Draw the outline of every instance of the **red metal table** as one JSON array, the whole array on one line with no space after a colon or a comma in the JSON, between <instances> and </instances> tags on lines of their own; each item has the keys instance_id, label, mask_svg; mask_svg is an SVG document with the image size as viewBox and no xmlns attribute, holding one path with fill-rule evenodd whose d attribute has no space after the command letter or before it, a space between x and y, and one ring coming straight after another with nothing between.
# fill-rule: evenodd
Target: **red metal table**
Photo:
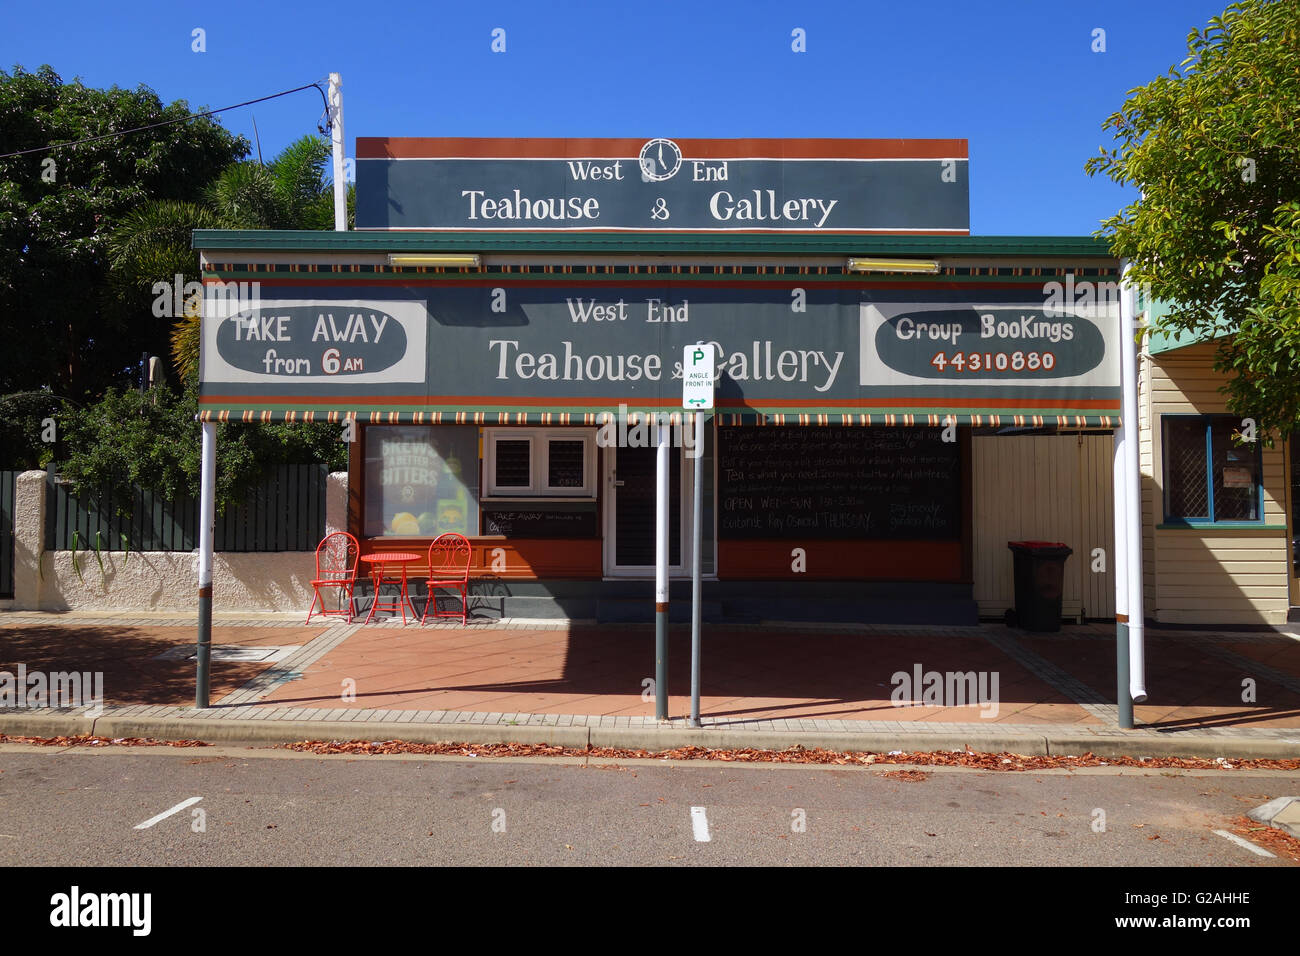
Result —
<instances>
[{"instance_id":1,"label":"red metal table","mask_svg":"<svg viewBox=\"0 0 1300 956\"><path fill-rule=\"evenodd\" d=\"M374 599L365 623L369 624L376 610L401 611L404 626L406 622L406 608L409 603L413 615L418 622L419 617L409 599L406 568L408 564L422 560L425 556L412 552L390 552L362 555L359 560L371 566L371 576L374 586ZM380 590L382 586L400 584L400 595L396 603L380 603ZM400 577L388 574L389 565L400 566Z\"/></svg>"}]
</instances>

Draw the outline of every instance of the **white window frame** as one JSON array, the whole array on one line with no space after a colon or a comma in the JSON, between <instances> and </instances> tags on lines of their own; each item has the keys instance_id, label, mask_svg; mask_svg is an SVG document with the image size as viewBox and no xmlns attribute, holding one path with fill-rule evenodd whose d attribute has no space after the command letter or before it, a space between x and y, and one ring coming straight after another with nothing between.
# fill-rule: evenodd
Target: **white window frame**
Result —
<instances>
[{"instance_id":1,"label":"white window frame","mask_svg":"<svg viewBox=\"0 0 1300 956\"><path fill-rule=\"evenodd\" d=\"M596 498L596 431L592 429L554 428L486 428L484 438L485 499L526 498L559 498L592 499ZM549 472L549 445L552 440L582 441L584 445L584 471L582 488L552 487L547 484ZM529 444L530 468L530 482L527 488L513 486L499 487L495 480L497 442L503 440L527 440Z\"/></svg>"}]
</instances>

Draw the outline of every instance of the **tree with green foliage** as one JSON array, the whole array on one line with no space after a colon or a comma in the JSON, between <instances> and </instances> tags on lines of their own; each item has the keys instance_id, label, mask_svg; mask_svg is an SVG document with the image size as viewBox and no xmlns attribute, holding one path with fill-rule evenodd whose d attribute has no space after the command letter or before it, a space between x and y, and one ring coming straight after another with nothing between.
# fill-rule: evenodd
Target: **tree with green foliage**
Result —
<instances>
[{"instance_id":1,"label":"tree with green foliage","mask_svg":"<svg viewBox=\"0 0 1300 956\"><path fill-rule=\"evenodd\" d=\"M173 283L179 274L183 283L199 281L197 254L191 248L192 230L207 228L244 229L333 229L333 188L325 175L332 147L319 136L307 135L290 144L267 165L247 160L229 165L205 189L200 201L191 203L150 202L123 219L112 236L109 247L114 281L123 289L144 295L158 282ZM183 382L196 383L200 318L194 301L173 326L171 344L173 362ZM352 219L352 190L349 186L349 223Z\"/></svg>"},{"instance_id":2,"label":"tree with green foliage","mask_svg":"<svg viewBox=\"0 0 1300 956\"><path fill-rule=\"evenodd\" d=\"M76 494L94 496L107 492L121 507L133 500L133 486L143 487L169 500L198 494L201 441L195 390L176 391L166 385L145 389L110 389L100 401L64 412L64 458L60 461L62 476L72 482ZM219 510L241 502L274 465L323 462L333 470L346 470L348 457L337 427L304 427L299 424L227 423L218 426L219 469L217 473L216 496Z\"/></svg>"},{"instance_id":3,"label":"tree with green foliage","mask_svg":"<svg viewBox=\"0 0 1300 956\"><path fill-rule=\"evenodd\" d=\"M59 428L62 412L97 399L106 388L133 375L142 353L166 351L171 319L152 317L147 298L128 296L109 279L108 243L119 222L149 201L193 202L222 170L247 153L248 144L209 118L185 119L193 110L182 100L165 105L149 88L99 90L64 81L47 65L34 72L0 70L0 153L25 153L0 158L0 327L7 345L0 357L0 467L42 467L54 453L42 423L51 418ZM169 120L179 122L118 136L111 134ZM108 137L79 145L54 146L99 136Z\"/></svg>"},{"instance_id":4,"label":"tree with green foliage","mask_svg":"<svg viewBox=\"0 0 1300 956\"><path fill-rule=\"evenodd\" d=\"M267 165L247 160L229 165L206 187L197 202L154 201L125 217L109 240L112 281L128 295L152 295L156 283L199 282L198 259L190 241L194 228L261 229L332 229L334 192L325 174L332 147L319 136L307 135L290 144ZM133 483L168 496L177 492L183 476L185 493L197 493L199 428L191 419L197 408L201 297L187 299L172 331L172 357L182 385L179 394L161 393L162 402L192 416L184 437L161 430L144 461L153 462L149 470L123 471L120 455L95 447L73 453L63 471L82 491L106 485L116 488L118 500L130 500L121 493ZM262 423L229 423L219 427L217 494L222 505L235 501L277 465L320 461L337 470L348 466L339 426L325 423L270 424ZM123 440L112 420L128 397L110 395L101 403L76 415L78 444Z\"/></svg>"},{"instance_id":5,"label":"tree with green foliage","mask_svg":"<svg viewBox=\"0 0 1300 956\"><path fill-rule=\"evenodd\" d=\"M0 243L10 254L0 255L0 318L14 347L0 363L0 434L6 467L43 467L53 459L79 493L97 495L107 489L118 503L131 502L133 485L170 498L198 493L200 435L196 400L198 321L154 308L158 285L200 280L191 234L195 228L333 228L332 190L324 175L331 147L318 136L305 136L282 151L269 165L242 160L248 145L207 118L192 120L76 146L0 160ZM65 85L49 67L35 73L0 74L0 140L9 151L30 150L190 115L183 101L164 107L151 91L91 90L77 82ZM219 426L218 505L236 503L276 465L317 461L345 469L347 456L337 425L233 423ZM180 387L133 388L141 352L164 353L171 335L191 352ZM42 422L53 420L58 441L47 444Z\"/></svg>"},{"instance_id":6,"label":"tree with green foliage","mask_svg":"<svg viewBox=\"0 0 1300 956\"><path fill-rule=\"evenodd\" d=\"M221 171L247 154L248 144L209 118L193 119L74 146L48 147L188 116L193 110L182 100L166 105L149 88L97 90L76 81L67 84L47 65L34 72L0 73L0 152L39 151L0 159L0 319L7 346L0 360L0 395L43 389L79 401L97 397L137 366L140 354L166 350L170 321L152 316L148 301L123 298L109 281L108 238L130 213L152 200L194 202Z\"/></svg>"},{"instance_id":7,"label":"tree with green foliage","mask_svg":"<svg viewBox=\"0 0 1300 956\"><path fill-rule=\"evenodd\" d=\"M1131 92L1120 110L1104 122L1118 144L1086 162L1086 170L1141 189L1141 198L1101 224L1115 254L1131 261L1131 280L1152 298L1168 301L1173 308L1153 326L1158 330L1220 341L1215 367L1229 376L1225 390L1231 412L1255 418L1266 434L1291 432L1300 422L1300 0L1244 0L1188 35L1189 55L1176 69Z\"/></svg>"}]
</instances>

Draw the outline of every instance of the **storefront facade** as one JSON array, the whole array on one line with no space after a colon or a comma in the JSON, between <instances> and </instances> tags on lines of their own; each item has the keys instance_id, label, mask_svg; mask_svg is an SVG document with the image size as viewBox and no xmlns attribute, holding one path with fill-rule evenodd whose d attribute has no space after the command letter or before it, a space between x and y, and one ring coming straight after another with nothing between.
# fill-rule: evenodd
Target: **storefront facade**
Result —
<instances>
[{"instance_id":1,"label":"storefront facade","mask_svg":"<svg viewBox=\"0 0 1300 956\"><path fill-rule=\"evenodd\" d=\"M474 542L473 578L481 609L504 616L649 620L654 554L654 423L672 425L669 564L679 581L690 567L693 458L703 456L705 616L965 624L1009 606L1008 538L1041 536L1067 518L1078 567L1109 540L1109 435L1119 416L1118 262L1093 239L969 237L963 141L561 141L380 141L359 142L358 232L196 232L209 294L229 301L205 312L201 415L206 420L335 420L351 434L349 527L366 551L423 550L439 532L462 532ZM716 412L697 436L681 406L682 348L712 342L717 358ZM1065 614L1094 617L1113 613L1113 583L1104 569L1067 580ZM555 174L571 180L554 202L539 199ZM635 220L670 209L676 228Z\"/></svg>"}]
</instances>

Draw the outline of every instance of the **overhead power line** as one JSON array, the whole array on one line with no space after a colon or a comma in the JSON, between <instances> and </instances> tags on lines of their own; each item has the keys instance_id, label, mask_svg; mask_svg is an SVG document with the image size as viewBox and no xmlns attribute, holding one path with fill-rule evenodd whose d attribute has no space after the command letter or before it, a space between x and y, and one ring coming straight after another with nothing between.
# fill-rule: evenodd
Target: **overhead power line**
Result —
<instances>
[{"instance_id":1,"label":"overhead power line","mask_svg":"<svg viewBox=\"0 0 1300 956\"><path fill-rule=\"evenodd\" d=\"M221 108L209 110L130 129L113 132L75 141L0 154L0 159L51 151L57 149L81 145L183 122L193 119L206 117L266 101L305 90L314 88L321 94L325 109L325 126L322 131L330 129L328 101L318 82Z\"/></svg>"}]
</instances>

